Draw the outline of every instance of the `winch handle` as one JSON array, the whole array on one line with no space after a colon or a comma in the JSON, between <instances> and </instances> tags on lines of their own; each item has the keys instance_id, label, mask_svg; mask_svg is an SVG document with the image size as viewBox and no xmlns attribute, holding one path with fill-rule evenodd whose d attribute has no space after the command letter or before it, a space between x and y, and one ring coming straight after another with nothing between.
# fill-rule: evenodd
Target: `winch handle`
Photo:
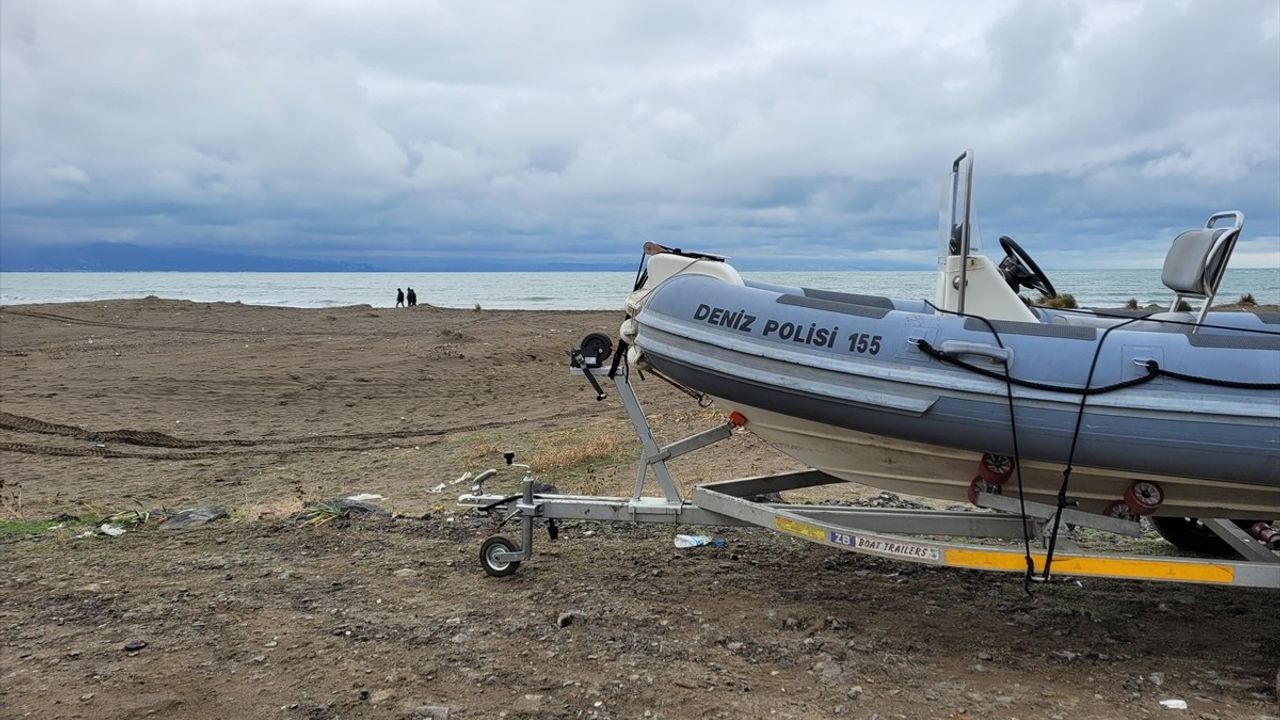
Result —
<instances>
[{"instance_id":1,"label":"winch handle","mask_svg":"<svg viewBox=\"0 0 1280 720\"><path fill-rule=\"evenodd\" d=\"M602 388L592 373L591 368L583 366L582 371L596 393L596 400L601 401L605 399L607 395Z\"/></svg>"}]
</instances>

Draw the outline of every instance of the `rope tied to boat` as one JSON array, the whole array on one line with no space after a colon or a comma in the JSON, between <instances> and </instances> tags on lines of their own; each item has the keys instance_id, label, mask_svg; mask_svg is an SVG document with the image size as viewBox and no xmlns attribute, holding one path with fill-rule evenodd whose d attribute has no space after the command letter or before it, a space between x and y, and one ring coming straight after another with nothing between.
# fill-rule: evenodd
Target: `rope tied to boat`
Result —
<instances>
[{"instance_id":1,"label":"rope tied to boat","mask_svg":"<svg viewBox=\"0 0 1280 720\"><path fill-rule=\"evenodd\" d=\"M1146 375L1100 387L1079 387L1046 383L1012 377L1006 373L1001 373L969 363L957 356L934 347L923 339L918 339L915 344L921 351L934 358L995 380L1008 381L1016 385L1033 389L1082 395L1099 395L1140 385L1162 376L1193 383L1247 390L1280 390L1280 383L1252 383L1194 375L1165 369L1156 360L1147 360L1138 365L1148 370Z\"/></svg>"},{"instance_id":2,"label":"rope tied to boat","mask_svg":"<svg viewBox=\"0 0 1280 720\"><path fill-rule=\"evenodd\" d=\"M934 347L923 339L918 339L915 344L921 351L934 358L995 380L1007 381L1017 386L1046 391L1068 393L1080 395L1094 395L1103 394L1140 385L1155 379L1162 372L1154 361L1150 361L1144 367L1149 371L1146 375L1100 387L1079 387L1053 384L1017 378L1009 374L1006 367L1005 374L978 366L961 359L957 356Z\"/></svg>"},{"instance_id":3,"label":"rope tied to boat","mask_svg":"<svg viewBox=\"0 0 1280 720\"><path fill-rule=\"evenodd\" d=\"M1035 578L1029 545L1026 549L1028 566L1024 581L1024 590L1029 593L1026 583L1033 579L1044 581L1049 579L1061 523L1062 511L1068 504L1067 494L1087 398L1092 395L1104 394L1144 384L1161 376L1193 383L1247 390L1280 390L1280 383L1254 383L1192 375L1162 368L1156 360L1150 359L1137 364L1147 371L1146 375L1100 387L1091 387L1103 343L1111 331L1134 322L1136 318L1105 330L1095 350L1086 383L1083 387L1062 386L1015 378L1010 374L1007 361L1002 364L1003 374L968 362L957 356L934 347L922 338L914 342L922 352L938 360L1005 383L1009 402L1011 429L1014 433L1014 465L1020 469L1021 461L1016 438L1016 423L1013 417L1012 385L1047 391L1076 394L1080 397L1071 444L1057 497L1058 512L1054 516L1042 576ZM1000 347L1005 347L998 333L985 318L981 318L988 326ZM1019 498L1023 496L1019 471ZM1025 522L1026 515L1024 508L1022 514Z\"/></svg>"},{"instance_id":4,"label":"rope tied to boat","mask_svg":"<svg viewBox=\"0 0 1280 720\"><path fill-rule=\"evenodd\" d=\"M1230 388L1256 390L1280 390L1280 383L1253 383L1191 375L1161 368L1155 360L1147 360L1146 365L1148 370L1155 374L1189 382Z\"/></svg>"}]
</instances>

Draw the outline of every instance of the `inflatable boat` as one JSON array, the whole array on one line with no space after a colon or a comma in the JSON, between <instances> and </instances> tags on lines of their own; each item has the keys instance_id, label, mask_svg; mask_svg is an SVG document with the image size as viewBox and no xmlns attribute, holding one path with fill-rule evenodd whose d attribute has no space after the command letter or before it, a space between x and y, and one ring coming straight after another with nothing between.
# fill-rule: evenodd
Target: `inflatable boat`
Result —
<instances>
[{"instance_id":1,"label":"inflatable boat","mask_svg":"<svg viewBox=\"0 0 1280 720\"><path fill-rule=\"evenodd\" d=\"M713 402L737 422L794 459L831 475L882 489L956 502L972 501L979 492L1015 492L1027 500L1111 515L1274 520L1280 517L1280 314L1209 311L1245 220L1240 212L1214 213L1204 225L1176 236L1161 275L1173 295L1170 311L1154 313L1055 309L1030 305L1018 292L1030 288L1051 299L1057 292L1046 275L1013 239L1001 237L1004 258L998 265L976 251L971 220L972 152L953 162L949 205L933 299L908 299L752 282L721 257L647 244L645 264L627 301L621 335L630 365L654 372ZM1202 303L1198 311L1178 311L1188 299Z\"/></svg>"}]
</instances>

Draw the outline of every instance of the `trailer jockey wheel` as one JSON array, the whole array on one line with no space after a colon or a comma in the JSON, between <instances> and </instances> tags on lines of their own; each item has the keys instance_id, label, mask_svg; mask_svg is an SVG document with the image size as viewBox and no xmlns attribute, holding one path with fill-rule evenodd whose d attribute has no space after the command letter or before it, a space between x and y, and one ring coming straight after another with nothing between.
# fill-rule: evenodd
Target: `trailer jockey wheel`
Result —
<instances>
[{"instance_id":1,"label":"trailer jockey wheel","mask_svg":"<svg viewBox=\"0 0 1280 720\"><path fill-rule=\"evenodd\" d=\"M1134 512L1125 500L1118 500L1113 502L1104 510L1103 515L1109 517L1136 522L1140 519L1140 515Z\"/></svg>"},{"instance_id":2,"label":"trailer jockey wheel","mask_svg":"<svg viewBox=\"0 0 1280 720\"><path fill-rule=\"evenodd\" d=\"M1158 483L1147 481L1134 481L1124 493L1124 502L1136 515L1143 516L1153 514L1164 502L1164 492Z\"/></svg>"},{"instance_id":3,"label":"trailer jockey wheel","mask_svg":"<svg viewBox=\"0 0 1280 720\"><path fill-rule=\"evenodd\" d=\"M503 577L513 574L518 568L521 561L498 560L498 553L515 551L515 544L504 536L497 535L487 539L482 543L479 554L482 567L487 574L494 577Z\"/></svg>"},{"instance_id":4,"label":"trailer jockey wheel","mask_svg":"<svg viewBox=\"0 0 1280 720\"><path fill-rule=\"evenodd\" d=\"M987 453L982 456L979 465L979 476L989 484L998 486L1004 483L1012 474L1014 470L1014 462L1010 456Z\"/></svg>"},{"instance_id":5,"label":"trailer jockey wheel","mask_svg":"<svg viewBox=\"0 0 1280 720\"><path fill-rule=\"evenodd\" d=\"M980 494L984 493L989 494L1002 494L1001 485L989 483L981 477L975 477L971 481L968 487L967 496L971 504L978 505L977 501Z\"/></svg>"}]
</instances>

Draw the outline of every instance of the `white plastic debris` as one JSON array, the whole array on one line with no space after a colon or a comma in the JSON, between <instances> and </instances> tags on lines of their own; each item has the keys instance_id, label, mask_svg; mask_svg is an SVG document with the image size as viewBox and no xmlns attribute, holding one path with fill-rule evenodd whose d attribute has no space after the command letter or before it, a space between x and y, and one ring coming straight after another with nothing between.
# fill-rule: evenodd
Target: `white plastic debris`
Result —
<instances>
[{"instance_id":1,"label":"white plastic debris","mask_svg":"<svg viewBox=\"0 0 1280 720\"><path fill-rule=\"evenodd\" d=\"M677 534L674 538L674 546L677 548L688 548L702 546L710 544L712 540L709 536L703 535L695 535Z\"/></svg>"},{"instance_id":2,"label":"white plastic debris","mask_svg":"<svg viewBox=\"0 0 1280 720\"><path fill-rule=\"evenodd\" d=\"M434 493L438 493L444 490L446 486L445 483L441 483L431 488L429 492Z\"/></svg>"},{"instance_id":3,"label":"white plastic debris","mask_svg":"<svg viewBox=\"0 0 1280 720\"><path fill-rule=\"evenodd\" d=\"M1189 708L1185 700L1174 698L1159 701L1159 703L1163 708L1178 710L1185 710Z\"/></svg>"},{"instance_id":4,"label":"white plastic debris","mask_svg":"<svg viewBox=\"0 0 1280 720\"><path fill-rule=\"evenodd\" d=\"M363 502L384 499L384 496L379 494L365 493L349 496L345 499L357 502Z\"/></svg>"},{"instance_id":5,"label":"white plastic debris","mask_svg":"<svg viewBox=\"0 0 1280 720\"><path fill-rule=\"evenodd\" d=\"M112 537L119 537L127 532L124 528L117 525L106 523L104 523L99 526L99 531Z\"/></svg>"}]
</instances>

